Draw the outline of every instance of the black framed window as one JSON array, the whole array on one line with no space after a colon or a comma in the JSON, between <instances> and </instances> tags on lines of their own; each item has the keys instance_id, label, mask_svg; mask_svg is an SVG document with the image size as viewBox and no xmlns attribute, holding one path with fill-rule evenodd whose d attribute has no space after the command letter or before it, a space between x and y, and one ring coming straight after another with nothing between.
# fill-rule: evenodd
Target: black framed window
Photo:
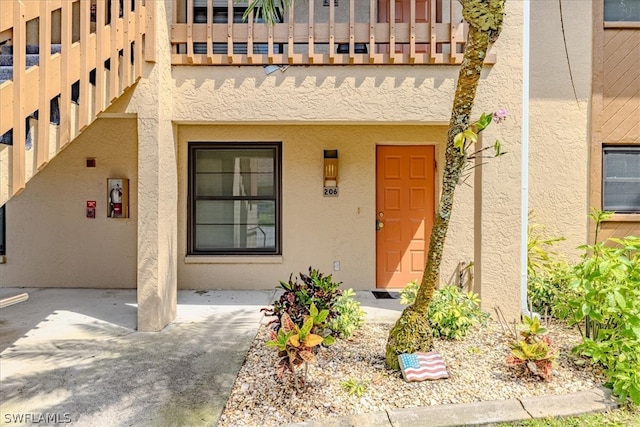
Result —
<instances>
[{"instance_id":1,"label":"black framed window","mask_svg":"<svg viewBox=\"0 0 640 427\"><path fill-rule=\"evenodd\" d=\"M1 206L0 207L0 256L6 255L6 249L5 226L5 205Z\"/></svg>"},{"instance_id":2,"label":"black framed window","mask_svg":"<svg viewBox=\"0 0 640 427\"><path fill-rule=\"evenodd\" d=\"M633 22L640 21L640 0L604 0L604 20L610 22L616 21L619 22Z\"/></svg>"},{"instance_id":3,"label":"black framed window","mask_svg":"<svg viewBox=\"0 0 640 427\"><path fill-rule=\"evenodd\" d=\"M605 146L603 149L603 187L602 191L603 203L603 210L624 213L640 213L640 146Z\"/></svg>"},{"instance_id":4,"label":"black framed window","mask_svg":"<svg viewBox=\"0 0 640 427\"><path fill-rule=\"evenodd\" d=\"M281 254L280 240L281 228L281 143L212 143L194 142L189 144L189 214L188 253L194 255L254 255L259 254L274 255Z\"/></svg>"}]
</instances>

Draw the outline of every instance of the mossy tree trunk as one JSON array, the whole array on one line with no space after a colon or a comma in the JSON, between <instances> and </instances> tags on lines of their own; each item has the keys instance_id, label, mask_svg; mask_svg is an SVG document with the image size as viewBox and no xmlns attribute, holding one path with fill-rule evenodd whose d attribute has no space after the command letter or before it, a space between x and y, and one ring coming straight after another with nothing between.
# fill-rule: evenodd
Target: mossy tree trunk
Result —
<instances>
[{"instance_id":1,"label":"mossy tree trunk","mask_svg":"<svg viewBox=\"0 0 640 427\"><path fill-rule=\"evenodd\" d=\"M432 335L426 315L436 284L439 273L445 239L452 211L454 193L467 159L466 154L454 145L454 138L469 127L471 113L484 61L489 45L497 39L502 27L505 0L459 0L463 7L463 17L469 24L469 30L455 94L448 133L445 157L446 161L443 178L443 188L431 235L429 250L421 284L414 304L405 310L390 332L386 349L386 363L390 368L399 369L397 355L403 353L412 353L418 351L429 351L432 347ZM248 5L245 17L254 9L259 9L260 16L269 24L275 24L279 3L274 0L251 0ZM285 10L292 4L289 0L284 0L282 4Z\"/></svg>"},{"instance_id":2,"label":"mossy tree trunk","mask_svg":"<svg viewBox=\"0 0 640 427\"><path fill-rule=\"evenodd\" d=\"M421 283L414 304L406 308L390 332L386 348L386 365L393 369L400 369L397 356L402 353L412 353L418 351L430 351L432 347L432 334L426 315L438 279L447 230L452 212L455 190L466 162L466 155L458 148L454 146L454 138L469 127L471 113L484 62L489 45L496 40L501 30L504 13L504 0L460 0L463 7L463 16L469 24L469 30L463 58L460 68L447 137L447 142L445 156L446 162L443 174L443 187L431 235L428 255Z\"/></svg>"}]
</instances>

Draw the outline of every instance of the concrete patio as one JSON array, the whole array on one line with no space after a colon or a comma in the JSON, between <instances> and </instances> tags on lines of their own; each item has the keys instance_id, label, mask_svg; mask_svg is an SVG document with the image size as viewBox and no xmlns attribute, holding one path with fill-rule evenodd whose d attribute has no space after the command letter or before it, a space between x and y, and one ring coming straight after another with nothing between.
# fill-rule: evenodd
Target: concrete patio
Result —
<instances>
[{"instance_id":1,"label":"concrete patio","mask_svg":"<svg viewBox=\"0 0 640 427\"><path fill-rule=\"evenodd\" d=\"M29 300L0 309L0 425L159 426L211 426L217 423L251 343L263 319L260 309L269 305L277 295L277 290L245 291L178 291L177 319L159 333L136 332L136 290L49 289L3 288L0 292L0 299L27 292ZM510 421L534 417L561 416L605 410L616 406L607 391L591 390L573 395L421 408L402 409L353 417L306 422L301 425L369 426L374 425L403 426L422 426L427 418L430 425L440 426ZM358 292L357 297L366 313L368 321L393 322L403 309L397 299L376 299L371 292Z\"/></svg>"}]
</instances>

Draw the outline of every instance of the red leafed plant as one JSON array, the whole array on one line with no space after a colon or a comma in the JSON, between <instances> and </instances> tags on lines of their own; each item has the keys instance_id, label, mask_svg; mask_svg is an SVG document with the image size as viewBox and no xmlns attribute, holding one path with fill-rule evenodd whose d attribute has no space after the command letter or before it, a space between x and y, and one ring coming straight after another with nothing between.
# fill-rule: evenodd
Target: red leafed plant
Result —
<instances>
[{"instance_id":1,"label":"red leafed plant","mask_svg":"<svg viewBox=\"0 0 640 427\"><path fill-rule=\"evenodd\" d=\"M548 331L540 325L539 318L535 317L531 318L524 315L523 322L520 327L520 333L521 339L515 340L510 344L511 354L507 356L506 363L510 366L522 366L526 372L542 378L547 381L551 381L555 364L556 350L552 347L550 338L545 335Z\"/></svg>"},{"instance_id":2,"label":"red leafed plant","mask_svg":"<svg viewBox=\"0 0 640 427\"><path fill-rule=\"evenodd\" d=\"M281 315L280 322L280 327L277 332L273 330L270 331L270 340L266 342L266 346L276 348L280 358L277 365L277 376L282 379L286 370L290 370L295 376L296 388L299 384L304 385L308 369L308 363L315 363L316 359L313 349L321 344L330 345L336 340L330 335L323 337L313 331L325 323L329 310L318 311L315 304L311 304L310 315L305 316L302 326L297 325L286 312ZM304 377L300 378L297 374L297 368L304 364Z\"/></svg>"}]
</instances>

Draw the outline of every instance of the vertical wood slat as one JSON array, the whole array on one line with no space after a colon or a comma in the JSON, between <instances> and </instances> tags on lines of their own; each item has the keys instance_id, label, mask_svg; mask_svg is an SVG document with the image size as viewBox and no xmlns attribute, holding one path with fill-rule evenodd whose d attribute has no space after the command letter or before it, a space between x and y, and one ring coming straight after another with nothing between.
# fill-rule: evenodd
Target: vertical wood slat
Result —
<instances>
[{"instance_id":1,"label":"vertical wood slat","mask_svg":"<svg viewBox=\"0 0 640 427\"><path fill-rule=\"evenodd\" d=\"M148 62L156 62L156 21L155 17L156 13L156 1L147 0L145 7L145 18L146 16L145 29L144 47L145 59Z\"/></svg>"},{"instance_id":2,"label":"vertical wood slat","mask_svg":"<svg viewBox=\"0 0 640 427\"><path fill-rule=\"evenodd\" d=\"M187 15L186 13L187 21L187 58L190 63L194 62L193 61L193 57L194 53L193 48L193 15L194 11L193 0L187 0Z\"/></svg>"},{"instance_id":3,"label":"vertical wood slat","mask_svg":"<svg viewBox=\"0 0 640 427\"><path fill-rule=\"evenodd\" d=\"M50 105L47 74L50 67L51 37L51 13L49 0L41 0L39 7L39 47L40 51L39 66L39 105L38 126L36 150L36 165L37 169L42 168L49 161L49 138L50 116Z\"/></svg>"},{"instance_id":4,"label":"vertical wood slat","mask_svg":"<svg viewBox=\"0 0 640 427\"><path fill-rule=\"evenodd\" d=\"M396 52L395 43L395 0L389 0L389 62L394 64L395 60L395 50Z\"/></svg>"},{"instance_id":5,"label":"vertical wood slat","mask_svg":"<svg viewBox=\"0 0 640 427\"><path fill-rule=\"evenodd\" d=\"M228 62L231 63L233 62L233 55L234 51L233 46L233 32L234 10L234 0L228 0L227 13L227 52Z\"/></svg>"},{"instance_id":6,"label":"vertical wood slat","mask_svg":"<svg viewBox=\"0 0 640 427\"><path fill-rule=\"evenodd\" d=\"M314 0L308 0L309 13L308 18L308 53L309 63L313 64L315 61L314 30L314 8L315 10Z\"/></svg>"},{"instance_id":7,"label":"vertical wood slat","mask_svg":"<svg viewBox=\"0 0 640 427\"><path fill-rule=\"evenodd\" d=\"M436 6L436 1L432 0L428 3L430 3L430 12L429 16L430 30L429 57L431 63L436 62L437 41L436 34L436 23L437 19Z\"/></svg>"},{"instance_id":8,"label":"vertical wood slat","mask_svg":"<svg viewBox=\"0 0 640 427\"><path fill-rule=\"evenodd\" d=\"M409 59L410 63L415 63L416 50L415 41L416 35L415 37L416 19L416 0L411 0L410 3L410 46Z\"/></svg>"},{"instance_id":9,"label":"vertical wood slat","mask_svg":"<svg viewBox=\"0 0 640 427\"><path fill-rule=\"evenodd\" d=\"M62 44L61 51L61 63L59 108L60 116L59 135L60 147L64 147L70 141L71 131L70 127L71 123L71 90L70 67L72 36L72 4L64 1L61 5L61 40Z\"/></svg>"},{"instance_id":10,"label":"vertical wood slat","mask_svg":"<svg viewBox=\"0 0 640 427\"><path fill-rule=\"evenodd\" d=\"M97 41L96 52L97 57L96 66L96 94L94 103L96 115L105 108L105 92L106 88L105 69L105 60L104 43L106 31L105 32L106 6L105 0L97 0L96 9L96 43Z\"/></svg>"},{"instance_id":11,"label":"vertical wood slat","mask_svg":"<svg viewBox=\"0 0 640 427\"><path fill-rule=\"evenodd\" d=\"M288 63L293 65L294 61L294 7L289 7L288 16L288 36L287 53Z\"/></svg>"},{"instance_id":12,"label":"vertical wood slat","mask_svg":"<svg viewBox=\"0 0 640 427\"><path fill-rule=\"evenodd\" d=\"M135 37L134 60L134 70L135 78L133 79L138 79L142 74L142 65L143 61L142 56L142 44L143 30L144 26L142 25L143 21L143 14L145 9L142 5L142 0L136 0L136 7L135 14L136 12L135 29Z\"/></svg>"},{"instance_id":13,"label":"vertical wood slat","mask_svg":"<svg viewBox=\"0 0 640 427\"><path fill-rule=\"evenodd\" d=\"M207 61L209 64L213 63L213 26L212 28L213 20L213 0L207 0L207 34L206 49Z\"/></svg>"},{"instance_id":14,"label":"vertical wood slat","mask_svg":"<svg viewBox=\"0 0 640 427\"><path fill-rule=\"evenodd\" d=\"M329 63L333 64L335 60L335 4L334 0L329 0Z\"/></svg>"},{"instance_id":15,"label":"vertical wood slat","mask_svg":"<svg viewBox=\"0 0 640 427\"><path fill-rule=\"evenodd\" d=\"M462 23L457 23L456 21L457 15L456 17L457 3L451 0L450 9L450 51L450 63L460 63L462 59L463 55L457 53L457 45L458 41L457 34L459 30L463 25Z\"/></svg>"},{"instance_id":16,"label":"vertical wood slat","mask_svg":"<svg viewBox=\"0 0 640 427\"><path fill-rule=\"evenodd\" d=\"M253 43L254 21L254 11L252 10L248 16L247 35L247 57L249 64L253 63Z\"/></svg>"},{"instance_id":17,"label":"vertical wood slat","mask_svg":"<svg viewBox=\"0 0 640 427\"><path fill-rule=\"evenodd\" d=\"M268 28L268 60L269 64L273 64L274 54L274 40L273 25L269 25Z\"/></svg>"},{"instance_id":18,"label":"vertical wood slat","mask_svg":"<svg viewBox=\"0 0 640 427\"><path fill-rule=\"evenodd\" d=\"M377 9L376 4L376 0L370 0L369 3L369 63L373 64L377 62L378 56L376 51L375 38L375 24L377 21L377 17L375 16L375 12Z\"/></svg>"},{"instance_id":19,"label":"vertical wood slat","mask_svg":"<svg viewBox=\"0 0 640 427\"><path fill-rule=\"evenodd\" d=\"M118 96L119 88L119 75L118 64L119 60L118 39L118 25L120 20L119 15L119 0L111 0L111 20L109 28L110 28L110 61L109 84L109 92L107 100L107 104L110 104Z\"/></svg>"},{"instance_id":20,"label":"vertical wood slat","mask_svg":"<svg viewBox=\"0 0 640 427\"><path fill-rule=\"evenodd\" d=\"M355 0L349 0L349 62L352 63L354 62L355 48ZM331 3L334 0L330 0Z\"/></svg>"},{"instance_id":21,"label":"vertical wood slat","mask_svg":"<svg viewBox=\"0 0 640 427\"><path fill-rule=\"evenodd\" d=\"M121 46L123 47L122 72L122 89L129 87L132 84L131 79L131 31L130 27L132 14L131 13L131 0L123 0L123 21L122 42Z\"/></svg>"},{"instance_id":22,"label":"vertical wood slat","mask_svg":"<svg viewBox=\"0 0 640 427\"><path fill-rule=\"evenodd\" d=\"M26 56L26 32L25 7L22 2L14 2L13 13L13 90L14 92L13 119L12 172L11 176L12 180L11 192L13 196L25 188L25 175L26 171L25 166L25 138L26 134L24 108L24 88L23 81L25 76Z\"/></svg>"},{"instance_id":23,"label":"vertical wood slat","mask_svg":"<svg viewBox=\"0 0 640 427\"><path fill-rule=\"evenodd\" d=\"M81 2L79 3L80 11L80 53L81 57L80 66L80 75L79 118L78 129L80 130L87 126L89 119L89 48L90 26L90 2Z\"/></svg>"}]
</instances>

